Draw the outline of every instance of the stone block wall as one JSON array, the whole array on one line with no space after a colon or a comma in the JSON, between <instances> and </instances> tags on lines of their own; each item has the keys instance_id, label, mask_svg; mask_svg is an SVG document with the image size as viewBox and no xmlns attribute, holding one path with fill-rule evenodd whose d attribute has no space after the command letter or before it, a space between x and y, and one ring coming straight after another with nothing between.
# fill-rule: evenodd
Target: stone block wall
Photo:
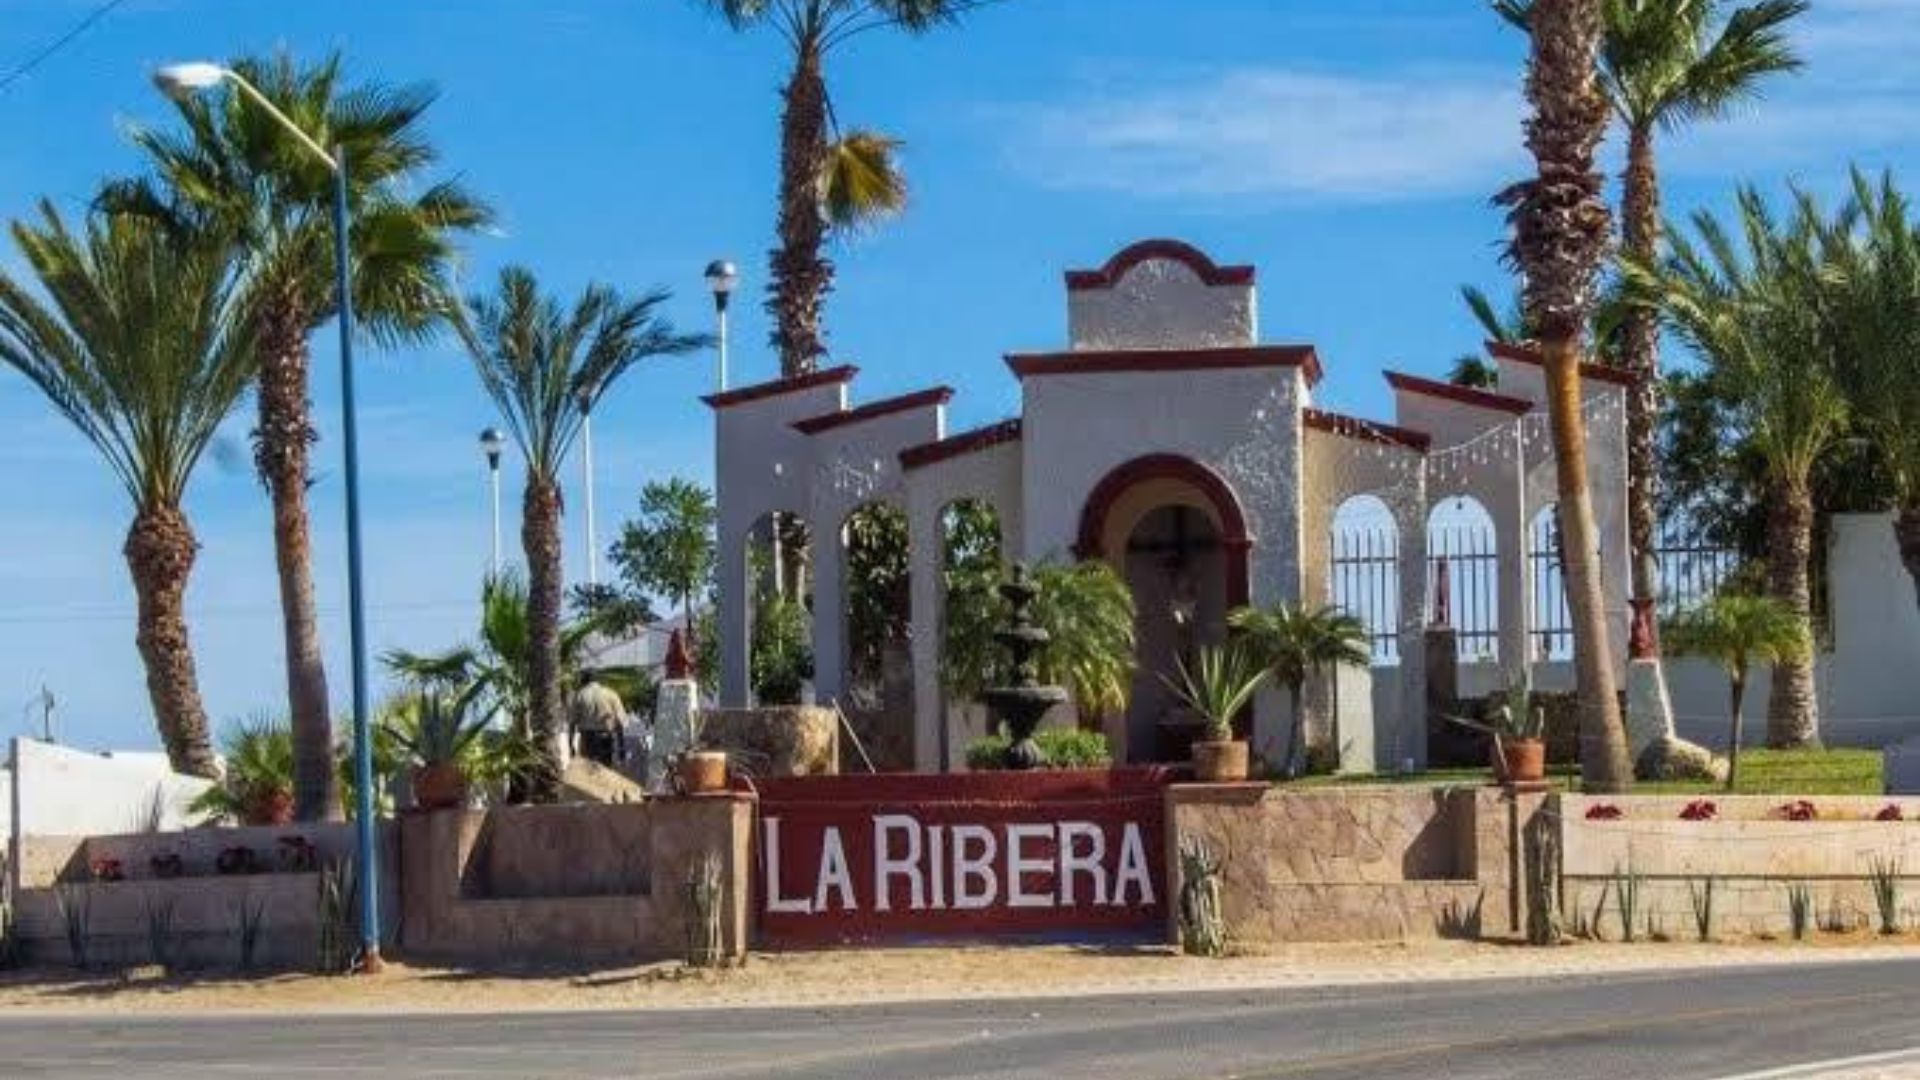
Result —
<instances>
[{"instance_id":1,"label":"stone block wall","mask_svg":"<svg viewBox=\"0 0 1920 1080\"><path fill-rule=\"evenodd\" d=\"M410 814L401 819L405 929L401 943L406 955L451 962L514 960L547 963L631 962L684 956L692 911L686 883L709 855L719 859L722 889L722 932L727 956L743 955L747 942L751 887L751 800L736 795L652 800L639 804L523 807Z\"/></svg>"},{"instance_id":2,"label":"stone block wall","mask_svg":"<svg viewBox=\"0 0 1920 1080\"><path fill-rule=\"evenodd\" d=\"M1562 905L1571 926L1583 922L1610 940L1623 936L1619 898L1621 884L1630 882L1636 893L1635 930L1641 937L1653 932L1691 939L1696 933L1693 899L1713 880L1716 933L1785 935L1791 928L1789 890L1802 885L1810 892L1816 918L1857 928L1877 919L1870 877L1876 865L1897 868L1905 922L1915 926L1920 909L1920 799L1820 797L1810 800L1818 818L1801 821L1782 818L1786 797L1734 796L1711 798L1717 814L1711 821L1678 818L1689 797L1605 797L1555 796L1562 832ZM1903 821L1874 820L1889 804L1899 808ZM1617 820L1587 817L1597 805L1622 814Z\"/></svg>"},{"instance_id":3,"label":"stone block wall","mask_svg":"<svg viewBox=\"0 0 1920 1080\"><path fill-rule=\"evenodd\" d=\"M252 960L261 967L310 967L318 961L321 875L290 860L284 841L297 838L312 846L317 862L352 862L358 848L352 824L328 823L262 827L210 828L91 837L22 837L16 926L30 963L67 964L74 959L68 940L68 910L83 927L89 964L119 966L165 961L187 967L233 967L242 961L242 924L257 913L261 927ZM390 827L382 827L380 844L385 939L392 942L398 897ZM253 851L260 873L221 874L216 865L222 853L236 847ZM124 881L94 880L93 865L116 860ZM179 858L179 876L159 877L154 857Z\"/></svg>"},{"instance_id":4,"label":"stone block wall","mask_svg":"<svg viewBox=\"0 0 1920 1080\"><path fill-rule=\"evenodd\" d=\"M1255 785L1175 785L1167 794L1167 863L1171 889L1178 889L1180 837L1200 838L1222 862L1222 905L1230 939L1243 947L1297 941L1388 939L1480 934L1483 924L1506 919L1508 807L1494 792L1463 788L1385 787L1289 791ZM1169 935L1177 940L1177 915L1170 915Z\"/></svg>"}]
</instances>

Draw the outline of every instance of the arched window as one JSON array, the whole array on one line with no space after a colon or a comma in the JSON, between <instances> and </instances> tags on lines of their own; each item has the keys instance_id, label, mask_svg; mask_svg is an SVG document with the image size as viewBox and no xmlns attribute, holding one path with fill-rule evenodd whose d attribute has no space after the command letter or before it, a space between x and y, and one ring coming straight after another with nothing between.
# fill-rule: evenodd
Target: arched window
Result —
<instances>
[{"instance_id":1,"label":"arched window","mask_svg":"<svg viewBox=\"0 0 1920 1080\"><path fill-rule=\"evenodd\" d=\"M1361 620L1368 627L1375 664L1399 662L1400 580L1398 529L1389 507L1378 496L1363 494L1348 498L1335 510L1331 526L1328 594L1330 603Z\"/></svg>"},{"instance_id":2,"label":"arched window","mask_svg":"<svg viewBox=\"0 0 1920 1080\"><path fill-rule=\"evenodd\" d=\"M1499 661L1499 585L1497 541L1492 516L1478 500L1469 495L1447 496L1432 507L1428 521L1428 559L1429 607L1435 623L1445 620L1456 632L1458 655L1462 661Z\"/></svg>"}]
</instances>

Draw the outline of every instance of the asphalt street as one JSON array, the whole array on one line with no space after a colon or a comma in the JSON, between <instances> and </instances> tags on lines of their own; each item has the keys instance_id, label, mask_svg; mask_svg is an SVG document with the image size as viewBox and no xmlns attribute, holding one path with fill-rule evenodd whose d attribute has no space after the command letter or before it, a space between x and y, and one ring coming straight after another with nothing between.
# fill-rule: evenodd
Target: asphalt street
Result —
<instances>
[{"instance_id":1,"label":"asphalt street","mask_svg":"<svg viewBox=\"0 0 1920 1080\"><path fill-rule=\"evenodd\" d=\"M264 1077L640 1077L682 1080L809 1078L840 1080L1133 1080L1499 1078L1706 1080L1710 1078L1801 1075L1779 1071L1806 1063L1855 1060L1920 1069L1920 961L1912 960L1469 983L1407 983L1393 986L829 1008L414 1016L0 1016L0 1076L149 1078Z\"/></svg>"}]
</instances>

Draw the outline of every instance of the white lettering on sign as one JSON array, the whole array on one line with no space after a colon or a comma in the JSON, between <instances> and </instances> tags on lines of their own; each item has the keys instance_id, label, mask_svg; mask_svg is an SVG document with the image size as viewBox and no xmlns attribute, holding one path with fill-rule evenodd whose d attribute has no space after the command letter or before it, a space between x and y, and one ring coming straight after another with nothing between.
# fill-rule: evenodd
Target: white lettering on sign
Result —
<instances>
[{"instance_id":1,"label":"white lettering on sign","mask_svg":"<svg viewBox=\"0 0 1920 1080\"><path fill-rule=\"evenodd\" d=\"M766 883L767 912L778 914L810 914L814 908L806 897L785 897L781 896L780 869L780 818L770 816L764 820L763 859L763 879Z\"/></svg>"},{"instance_id":2,"label":"white lettering on sign","mask_svg":"<svg viewBox=\"0 0 1920 1080\"><path fill-rule=\"evenodd\" d=\"M891 910L891 881L896 875L908 878L910 893L909 908L921 911L925 906L923 877L921 867L921 830L917 821L908 815L890 815L876 815L872 818L874 833L874 885L875 909L879 911ZM896 832L905 836L904 851L897 858L891 854L891 838Z\"/></svg>"},{"instance_id":3,"label":"white lettering on sign","mask_svg":"<svg viewBox=\"0 0 1920 1080\"><path fill-rule=\"evenodd\" d=\"M951 827L952 843L951 849L954 908L962 910L984 909L992 905L998 894L998 878L991 865L997 853L997 843L992 831L981 825L959 824ZM969 841L979 841L979 852L974 855L967 854Z\"/></svg>"},{"instance_id":4,"label":"white lettering on sign","mask_svg":"<svg viewBox=\"0 0 1920 1080\"><path fill-rule=\"evenodd\" d=\"M837 888L841 893L841 905L844 910L858 911L851 874L839 828L829 825L824 832L814 905L815 912L826 912L827 908L827 897L830 890Z\"/></svg>"},{"instance_id":5,"label":"white lettering on sign","mask_svg":"<svg viewBox=\"0 0 1920 1080\"><path fill-rule=\"evenodd\" d=\"M1107 904L1107 877L1102 866L1105 854L1105 833L1099 826L1089 822L1063 822L1058 825L1060 869L1058 883L1060 907L1076 906L1075 880L1083 875L1091 881L1091 905ZM1076 841L1083 838L1089 841L1085 851L1076 851Z\"/></svg>"},{"instance_id":6,"label":"white lettering on sign","mask_svg":"<svg viewBox=\"0 0 1920 1080\"><path fill-rule=\"evenodd\" d=\"M857 888L871 888L872 911L980 910L1002 905L1011 908L1050 908L1151 906L1156 903L1144 836L1137 822L1108 826L1089 821L1007 824L994 827L978 824L922 825L912 814L896 813L871 816L871 879L857 886L840 826L823 826L812 894L786 895L780 879L783 828L780 817L764 818L762 848L767 913L797 915L860 910ZM1119 828L1118 845L1110 843L1109 828ZM1109 872L1107 855L1117 851L1115 867Z\"/></svg>"}]
</instances>

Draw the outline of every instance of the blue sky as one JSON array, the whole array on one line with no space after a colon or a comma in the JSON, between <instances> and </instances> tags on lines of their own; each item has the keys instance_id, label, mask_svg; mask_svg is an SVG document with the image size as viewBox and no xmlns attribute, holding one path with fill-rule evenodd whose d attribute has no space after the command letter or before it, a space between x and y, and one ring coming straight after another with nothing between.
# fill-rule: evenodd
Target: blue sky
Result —
<instances>
[{"instance_id":1,"label":"blue sky","mask_svg":"<svg viewBox=\"0 0 1920 1080\"><path fill-rule=\"evenodd\" d=\"M1521 41L1471 0L1010 0L925 39L869 34L832 59L829 76L840 118L904 138L913 202L905 218L834 252L841 272L828 312L835 358L863 367L855 394L870 398L946 381L961 391L949 413L955 429L1010 415L1017 402L999 355L1063 341L1062 268L1096 264L1132 238L1170 234L1259 269L1264 337L1317 344L1328 369L1321 405L1386 418L1382 367L1437 373L1478 338L1455 297L1459 282L1508 289L1496 255L1502 224L1485 197L1525 168L1518 137ZM505 262L530 264L550 286L571 290L590 280L676 290L669 314L688 329L706 329L711 310L698 273L711 257L733 256L747 277L735 325L735 383L771 376L758 297L771 235L781 43L770 33L735 35L692 0L130 0L0 96L0 216L20 217L43 195L72 211L104 176L137 168L124 128L168 119L146 78L162 62L287 48L306 58L339 48L357 75L438 85L431 126L452 171L499 207L501 231L471 245L463 273L482 284ZM90 746L154 744L134 643L131 594L120 552L128 507L90 448L9 371L0 384L0 733L24 730L22 707L45 683L58 698L63 738ZM360 374L372 647L439 648L467 633L488 551L485 476L473 435L493 419L462 358L446 345L365 357ZM1736 181L1836 190L1849 160L1920 176L1920 0L1819 0L1797 35L1811 66L1735 119L1668 141L1669 209L1722 206ZM205 696L217 726L285 701L267 503L247 467L207 463L188 504L203 545L189 601ZM709 358L688 358L637 371L596 416L597 491L604 536L650 477L710 475ZM317 583L334 700L347 700L337 389L331 336L316 338L316 405L322 432L313 502ZM0 69L8 69L86 16L94 0L0 0ZM577 466L568 522L570 575L582 567ZM510 549L520 476L508 465ZM228 427L243 448L250 407Z\"/></svg>"}]
</instances>

